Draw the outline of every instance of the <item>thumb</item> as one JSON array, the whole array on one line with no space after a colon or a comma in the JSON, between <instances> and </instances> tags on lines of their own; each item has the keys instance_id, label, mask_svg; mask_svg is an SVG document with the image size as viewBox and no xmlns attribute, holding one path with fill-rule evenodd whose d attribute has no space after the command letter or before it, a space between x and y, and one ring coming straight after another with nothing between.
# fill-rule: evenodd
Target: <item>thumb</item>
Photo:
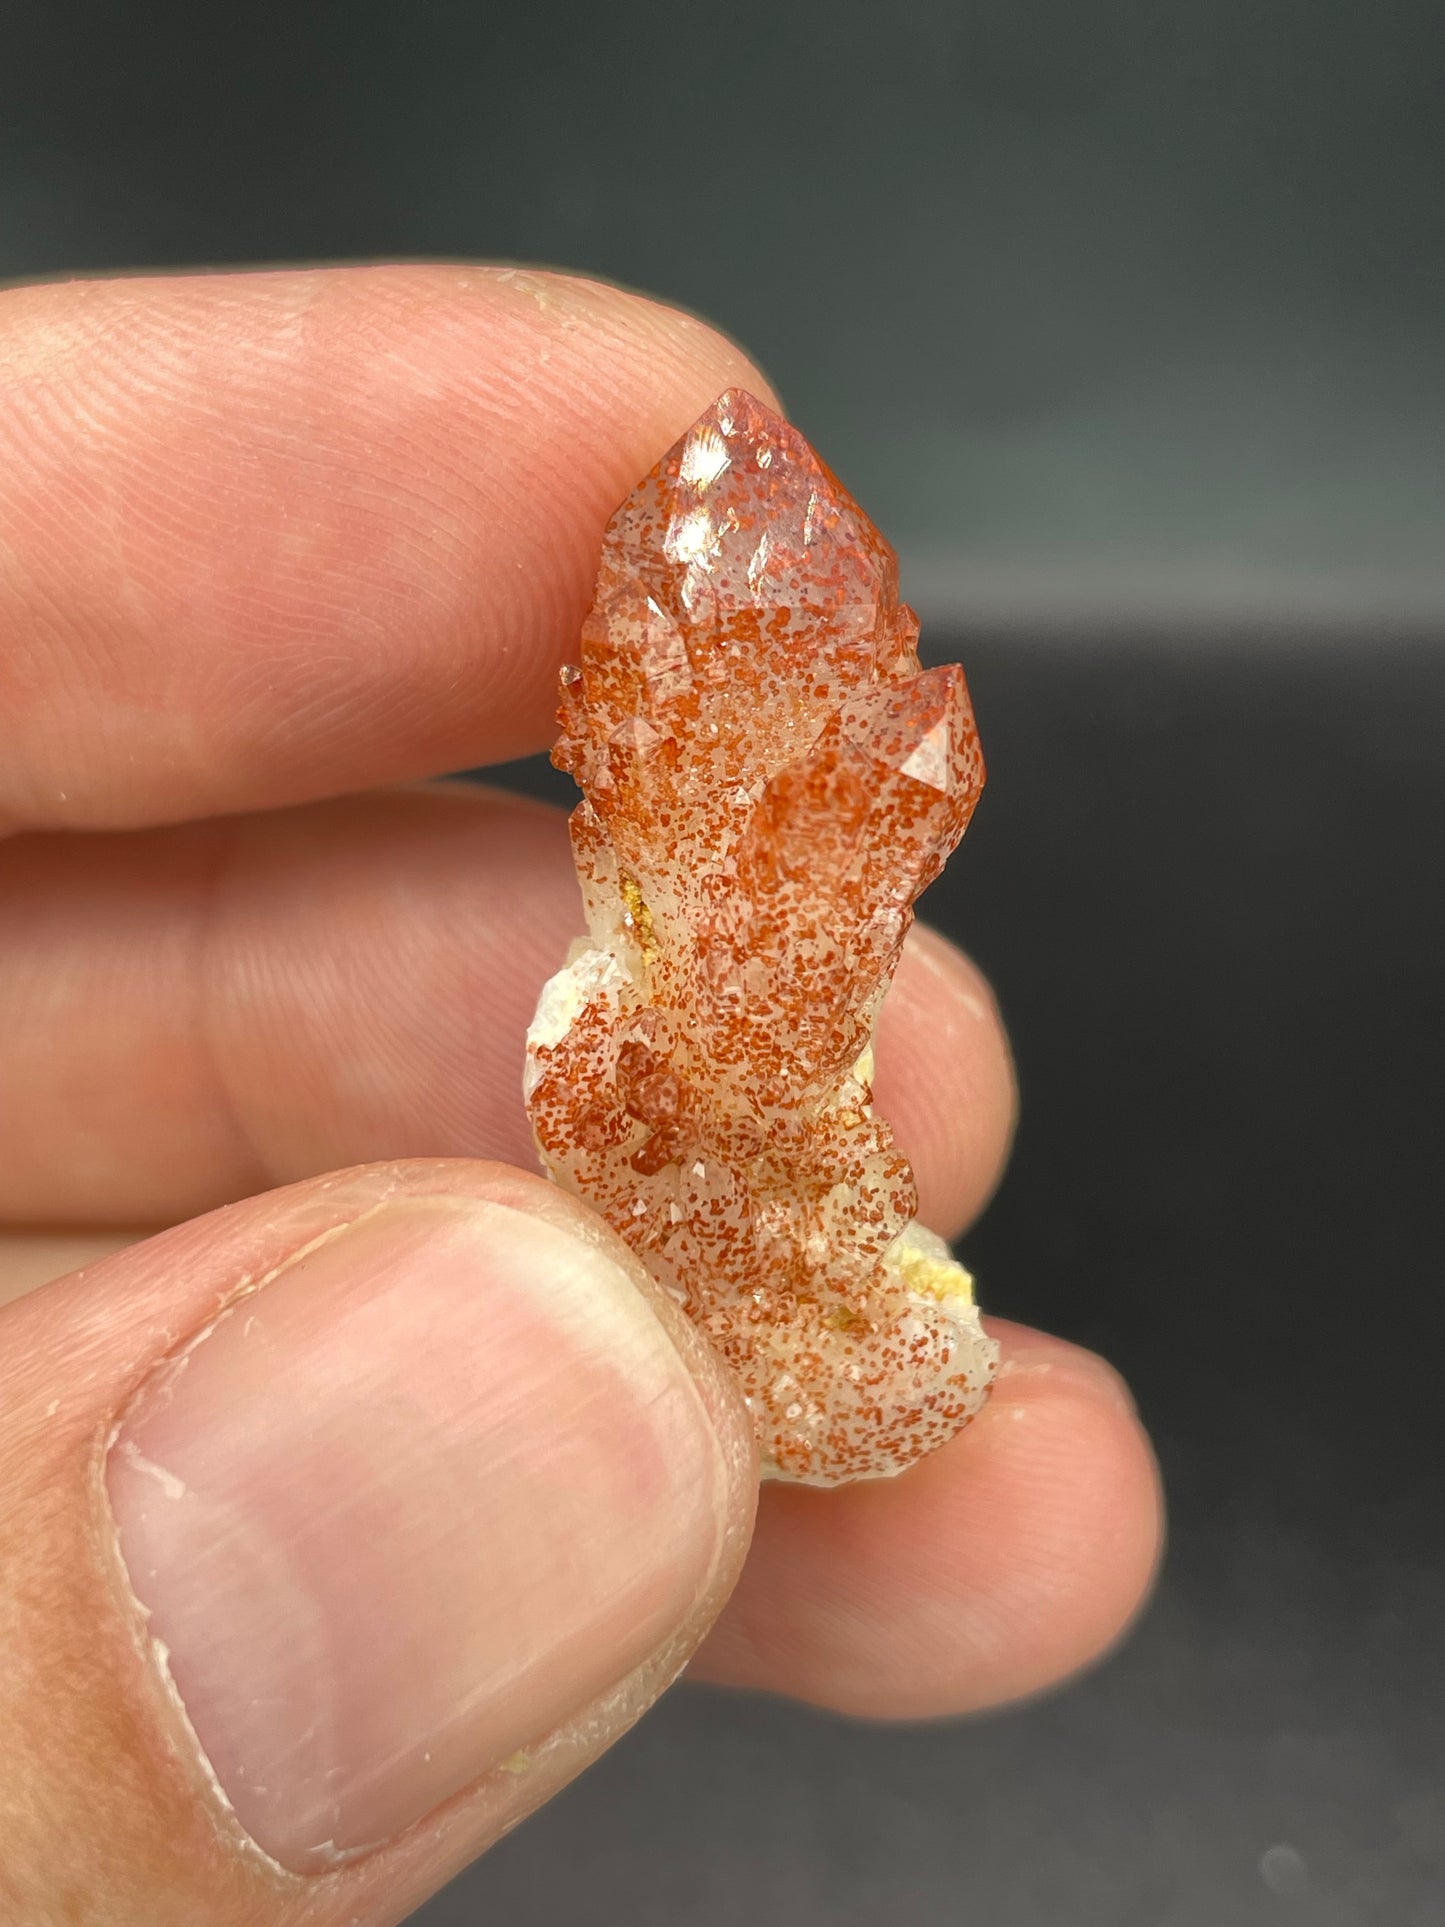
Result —
<instances>
[{"instance_id":1,"label":"thumb","mask_svg":"<svg viewBox=\"0 0 1445 1927\"><path fill-rule=\"evenodd\" d=\"M110 1257L0 1310L0 1922L81 1927L324 1927L395 1922L620 1734L676 1673L725 1599L746 1547L755 1489L755 1449L740 1401L692 1329L601 1224L551 1186L500 1166L453 1162L362 1168L236 1205Z\"/></svg>"}]
</instances>

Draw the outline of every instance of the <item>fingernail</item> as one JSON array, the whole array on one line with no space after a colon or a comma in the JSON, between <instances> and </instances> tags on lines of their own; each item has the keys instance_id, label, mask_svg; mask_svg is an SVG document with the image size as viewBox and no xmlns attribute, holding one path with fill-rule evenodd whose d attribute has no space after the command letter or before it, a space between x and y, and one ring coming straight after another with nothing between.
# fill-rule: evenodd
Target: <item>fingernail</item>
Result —
<instances>
[{"instance_id":1,"label":"fingernail","mask_svg":"<svg viewBox=\"0 0 1445 1927\"><path fill-rule=\"evenodd\" d=\"M1097 1353L1065 1341L1048 1339L1007 1347L996 1380L1001 1387L1023 1378L1035 1387L1041 1379L1113 1405L1132 1415L1137 1411L1127 1383L1113 1365Z\"/></svg>"},{"instance_id":2,"label":"fingernail","mask_svg":"<svg viewBox=\"0 0 1445 1927\"><path fill-rule=\"evenodd\" d=\"M121 1419L105 1472L121 1557L154 1647L217 1786L256 1845L288 1870L314 1872L388 1840L590 1703L664 1645L686 1622L720 1556L725 1462L701 1398L678 1353L629 1277L602 1251L512 1207L452 1197L391 1203L304 1253L152 1376Z\"/></svg>"}]
</instances>

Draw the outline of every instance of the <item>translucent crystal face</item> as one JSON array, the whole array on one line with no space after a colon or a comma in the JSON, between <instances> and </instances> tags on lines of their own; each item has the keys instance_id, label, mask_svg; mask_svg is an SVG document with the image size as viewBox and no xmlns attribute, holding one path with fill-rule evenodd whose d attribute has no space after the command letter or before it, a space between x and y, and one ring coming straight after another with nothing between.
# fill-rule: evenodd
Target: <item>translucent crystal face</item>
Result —
<instances>
[{"instance_id":1,"label":"translucent crystal face","mask_svg":"<svg viewBox=\"0 0 1445 1927\"><path fill-rule=\"evenodd\" d=\"M745 392L727 391L636 489L609 523L579 667L563 671L557 761L584 790L571 826L591 939L546 989L528 1042L527 1105L546 1166L596 1207L710 1336L739 1376L770 1468L815 1483L895 1471L955 1432L981 1403L994 1364L961 1269L913 1223L912 1171L871 1109L871 1033L917 898L962 834L983 784L983 764L961 669L919 670L916 618L898 603L895 555L799 433Z\"/></svg>"}]
</instances>

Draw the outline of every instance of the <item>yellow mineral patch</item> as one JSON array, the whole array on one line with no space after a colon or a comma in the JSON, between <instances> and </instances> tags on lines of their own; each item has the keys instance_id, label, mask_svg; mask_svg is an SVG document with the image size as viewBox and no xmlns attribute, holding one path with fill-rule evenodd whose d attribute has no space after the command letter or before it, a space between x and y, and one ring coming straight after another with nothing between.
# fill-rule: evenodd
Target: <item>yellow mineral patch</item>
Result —
<instances>
[{"instance_id":1,"label":"yellow mineral patch","mask_svg":"<svg viewBox=\"0 0 1445 1927\"><path fill-rule=\"evenodd\" d=\"M821 1316L821 1321L824 1327L830 1330L844 1332L864 1328L868 1322L862 1315L846 1304L828 1308Z\"/></svg>"},{"instance_id":2,"label":"yellow mineral patch","mask_svg":"<svg viewBox=\"0 0 1445 1927\"><path fill-rule=\"evenodd\" d=\"M973 1278L966 1269L953 1260L935 1257L927 1252L903 1243L892 1255L892 1263L908 1288L916 1293L933 1297L941 1302L960 1301L971 1305L974 1299Z\"/></svg>"},{"instance_id":3,"label":"yellow mineral patch","mask_svg":"<svg viewBox=\"0 0 1445 1927\"><path fill-rule=\"evenodd\" d=\"M652 915L643 897L640 886L633 877L624 873L619 877L619 887L628 921L641 951L644 965L649 967L661 952L655 935Z\"/></svg>"}]
</instances>

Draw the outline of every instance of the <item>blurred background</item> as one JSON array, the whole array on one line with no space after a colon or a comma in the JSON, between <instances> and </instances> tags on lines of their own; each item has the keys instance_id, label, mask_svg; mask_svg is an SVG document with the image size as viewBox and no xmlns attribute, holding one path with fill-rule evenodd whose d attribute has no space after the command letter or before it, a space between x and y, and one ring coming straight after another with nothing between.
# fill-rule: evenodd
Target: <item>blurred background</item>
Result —
<instances>
[{"instance_id":1,"label":"blurred background","mask_svg":"<svg viewBox=\"0 0 1445 1927\"><path fill-rule=\"evenodd\" d=\"M1042 1704L963 1726L874 1731L762 1701L679 1691L580 1783L418 1917L428 1927L634 1922L636 1927L945 1927L1437 1927L1445 1917L1445 1402L1440 1398L1445 888L1445 13L1434 0L974 0L618 4L196 5L0 0L0 277L351 256L489 256L562 263L645 287L712 316L762 359L801 424L898 546L930 654L966 662L991 766L990 789L967 841L925 908L992 972L1017 1042L1026 1116L1011 1177L965 1248L991 1307L1101 1347L1129 1373L1158 1442L1173 1511L1173 1545L1153 1609L1128 1645L1087 1681Z\"/></svg>"},{"instance_id":2,"label":"blurred background","mask_svg":"<svg viewBox=\"0 0 1445 1927\"><path fill-rule=\"evenodd\" d=\"M343 255L484 255L575 264L704 311L746 342L906 556L910 582L931 613L1074 630L1082 620L1431 621L1445 604L1445 247L1441 247L1445 22L1436 0L952 0L735 1L711 9L645 0L602 6L431 0L232 6L5 0L0 89L0 273L19 274Z\"/></svg>"}]
</instances>

